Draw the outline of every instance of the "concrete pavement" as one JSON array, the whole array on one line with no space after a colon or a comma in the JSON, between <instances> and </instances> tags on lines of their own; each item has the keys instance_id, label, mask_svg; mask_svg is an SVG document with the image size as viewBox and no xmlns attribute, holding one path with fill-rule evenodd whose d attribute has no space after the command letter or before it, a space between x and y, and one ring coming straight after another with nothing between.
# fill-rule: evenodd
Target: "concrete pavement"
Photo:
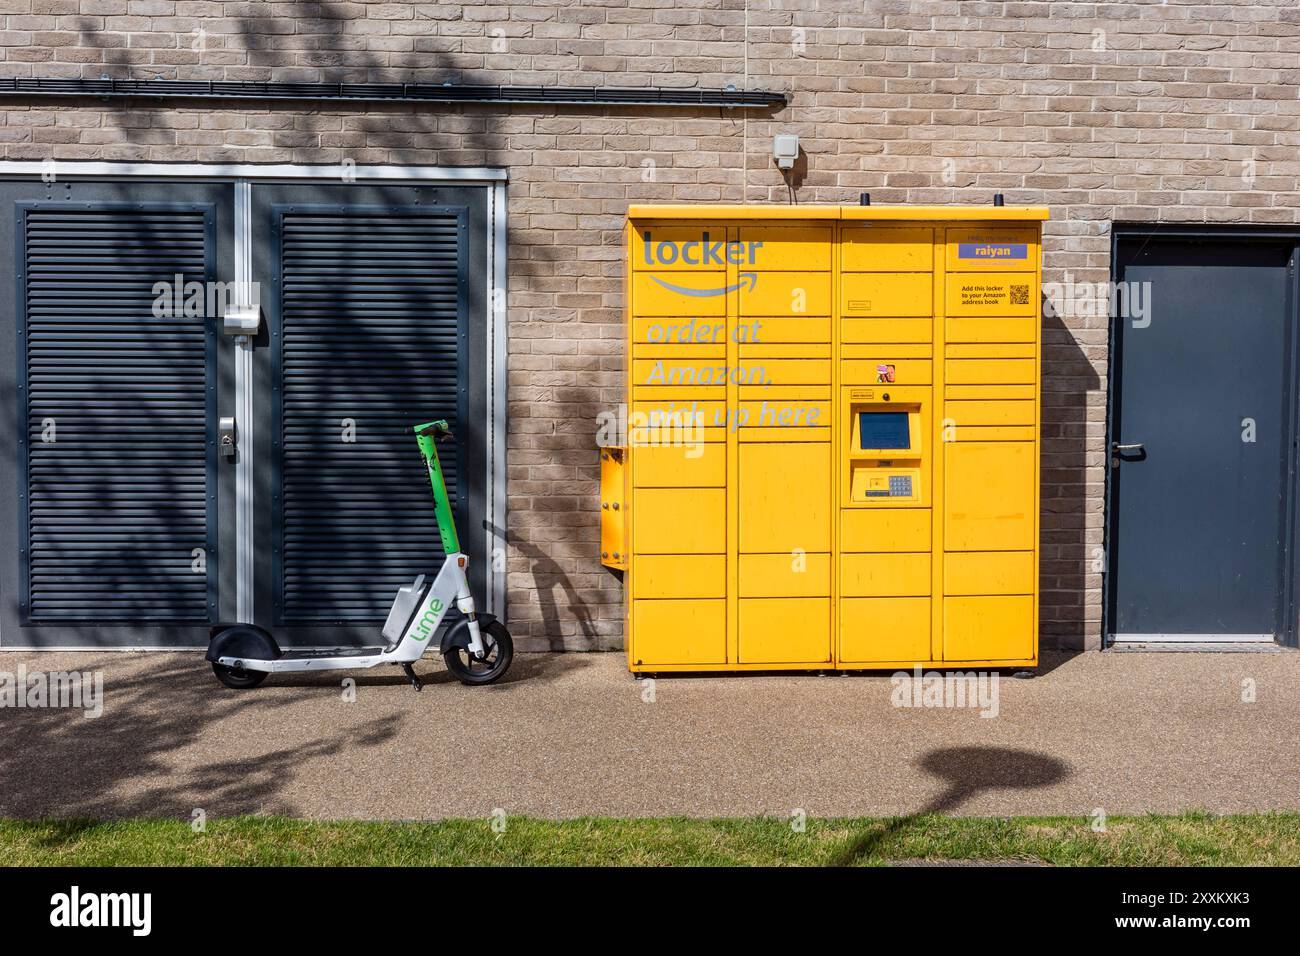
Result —
<instances>
[{"instance_id":1,"label":"concrete pavement","mask_svg":"<svg viewBox=\"0 0 1300 956\"><path fill-rule=\"evenodd\" d=\"M0 708L0 816L166 816L273 813L315 818L426 818L487 815L495 809L547 817L787 814L798 807L815 816L903 814L929 809L966 815L1129 813L1199 809L1218 812L1300 808L1300 654L1153 654L1093 652L1048 658L1037 679L1000 681L997 718L983 718L976 709L894 707L889 676L779 676L660 677L648 702L647 685L632 680L620 654L521 654L504 684L485 688L462 687L431 660L417 667L431 682L417 695L394 669L269 680L256 691L235 692L219 686L199 652L143 654L0 653L0 671L103 671L104 711L96 720L75 711ZM356 677L356 701L345 703L338 680Z\"/></svg>"}]
</instances>

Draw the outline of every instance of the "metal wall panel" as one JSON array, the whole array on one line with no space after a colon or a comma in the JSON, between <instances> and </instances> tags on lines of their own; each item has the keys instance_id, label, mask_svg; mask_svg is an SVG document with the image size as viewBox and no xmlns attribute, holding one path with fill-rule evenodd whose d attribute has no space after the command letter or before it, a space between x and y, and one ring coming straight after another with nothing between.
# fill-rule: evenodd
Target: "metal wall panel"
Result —
<instances>
[{"instance_id":1,"label":"metal wall panel","mask_svg":"<svg viewBox=\"0 0 1300 956\"><path fill-rule=\"evenodd\" d=\"M428 182L446 174L425 169L358 169L357 183L328 183L314 168L239 168L250 180L156 168L103 164L104 177L0 180L0 258L13 264L14 286L0 300L0 390L18 399L0 425L0 507L0 647L196 647L206 642L208 621L249 619L271 627L285 645L365 642L370 639L396 587L441 561L427 483L409 426L441 416L455 423L458 441L442 447L475 592L500 607L503 573L489 569L504 526L504 420L504 216L491 214L504 189ZM161 319L152 314L157 282L239 279L238 261L260 290L265 324L251 344L251 367L240 386L234 338L221 335L219 309ZM252 525L238 540L238 463L252 464L248 501ZM239 421L236 457L219 457L216 418L234 414ZM249 585L240 588L236 571L249 564ZM27 220L34 228L29 269ZM251 190L251 209L235 202Z\"/></svg>"},{"instance_id":2,"label":"metal wall panel","mask_svg":"<svg viewBox=\"0 0 1300 956\"><path fill-rule=\"evenodd\" d=\"M162 647L200 645L223 612L221 494L214 425L222 365L210 309L229 247L229 186L211 183L0 182L0 256L12 266L13 285L0 302L0 387L11 399L3 420L11 451L0 462L0 647Z\"/></svg>"},{"instance_id":3,"label":"metal wall panel","mask_svg":"<svg viewBox=\"0 0 1300 956\"><path fill-rule=\"evenodd\" d=\"M279 297L278 372L271 377L279 391L277 440L280 466L275 494L275 623L382 623L396 588L442 562L430 495L410 428L419 422L445 417L456 430L466 419L466 216L463 207L293 205L275 209L271 235L279 242L279 271L273 283ZM465 496L464 468L457 443L440 446L454 507Z\"/></svg>"}]
</instances>

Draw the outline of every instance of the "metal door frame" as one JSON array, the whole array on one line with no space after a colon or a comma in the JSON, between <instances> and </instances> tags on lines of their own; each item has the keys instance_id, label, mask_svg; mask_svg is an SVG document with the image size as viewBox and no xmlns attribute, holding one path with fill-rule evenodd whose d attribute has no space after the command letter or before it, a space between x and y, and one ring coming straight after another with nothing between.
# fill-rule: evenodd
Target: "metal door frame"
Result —
<instances>
[{"instance_id":1,"label":"metal door frame","mask_svg":"<svg viewBox=\"0 0 1300 956\"><path fill-rule=\"evenodd\" d=\"M1300 629L1296 557L1300 550L1300 528L1297 524L1297 471L1300 461L1297 443L1300 438L1300 378L1300 278L1295 265L1300 254L1300 226L1290 228L1125 222L1111 224L1110 281L1119 282L1119 247L1121 240L1180 240L1186 242L1212 242L1292 244L1288 273L1288 300L1284 307L1287 319L1285 354L1287 380L1283 396L1283 438L1286 450L1282 485L1284 498L1279 565L1275 574L1280 619L1276 623L1276 637L1259 636L1284 646L1296 647ZM1116 345L1120 315L1112 315L1108 320L1106 418L1104 455L1103 554L1101 638L1103 648L1126 642L1114 640L1111 621L1112 577L1110 568L1113 526L1111 449L1113 440L1118 368ZM1166 643L1212 643L1249 642L1250 635L1160 635Z\"/></svg>"},{"instance_id":2,"label":"metal door frame","mask_svg":"<svg viewBox=\"0 0 1300 956\"><path fill-rule=\"evenodd\" d=\"M111 180L232 182L235 186L234 223L235 280L251 276L252 255L251 184L260 183L384 182L413 184L480 185L487 189L486 296L488 311L486 359L487 423L483 555L488 585L485 610L505 618L506 575L494 555L506 547L507 507L506 431L507 393L507 171L501 168L380 165L231 164L131 162L0 161L0 177L17 178L102 181ZM255 507L252 462L244 466L242 455L236 475L236 601L241 620L252 620L254 547L251 532ZM253 427L251 376L239 368L249 360L249 350L236 346L236 381L231 406L240 416L240 430ZM38 648L42 650L166 650L151 646L112 647L62 645Z\"/></svg>"}]
</instances>

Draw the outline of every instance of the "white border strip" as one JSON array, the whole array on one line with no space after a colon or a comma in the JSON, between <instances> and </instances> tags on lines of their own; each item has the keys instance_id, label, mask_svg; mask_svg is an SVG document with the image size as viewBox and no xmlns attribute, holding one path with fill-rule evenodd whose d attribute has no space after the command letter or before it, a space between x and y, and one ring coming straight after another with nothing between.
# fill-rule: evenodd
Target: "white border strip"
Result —
<instances>
[{"instance_id":1,"label":"white border strip","mask_svg":"<svg viewBox=\"0 0 1300 956\"><path fill-rule=\"evenodd\" d=\"M234 401L236 421L236 460L235 464L236 514L236 619L238 623L253 623L255 613L254 470L253 445L254 423L252 395L253 389L253 342L250 335L238 335L234 343ZM237 305L246 308L252 306L251 283L253 271L251 185L247 180L239 180L234 185L234 267ZM224 337L224 329L217 333Z\"/></svg>"},{"instance_id":2,"label":"white border strip","mask_svg":"<svg viewBox=\"0 0 1300 956\"><path fill-rule=\"evenodd\" d=\"M506 607L506 586L508 554L507 521L507 469L508 285L507 194L506 181L499 181L491 189L489 195L487 302L489 317L487 352L488 366L488 432L486 446L487 490L485 508L487 521L485 551L488 611L504 619Z\"/></svg>"},{"instance_id":3,"label":"white border strip","mask_svg":"<svg viewBox=\"0 0 1300 956\"><path fill-rule=\"evenodd\" d=\"M1125 633L1123 634L1112 634L1110 638L1112 644L1120 644L1143 643L1147 644L1174 643L1272 643L1278 641L1275 634L1192 634L1158 633L1143 634L1139 633Z\"/></svg>"}]
</instances>

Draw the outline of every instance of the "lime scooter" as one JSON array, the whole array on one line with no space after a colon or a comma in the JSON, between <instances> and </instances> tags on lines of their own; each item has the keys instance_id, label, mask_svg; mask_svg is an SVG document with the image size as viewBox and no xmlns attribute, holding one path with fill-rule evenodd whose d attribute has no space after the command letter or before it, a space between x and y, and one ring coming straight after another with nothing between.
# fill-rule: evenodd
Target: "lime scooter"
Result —
<instances>
[{"instance_id":1,"label":"lime scooter","mask_svg":"<svg viewBox=\"0 0 1300 956\"><path fill-rule=\"evenodd\" d=\"M382 664L399 664L417 691L423 686L411 665L422 657L452 604L464 615L442 636L439 649L449 670L463 683L473 685L491 684L505 674L513 658L513 643L507 628L492 615L476 612L466 573L467 557L462 552L434 440L453 437L446 421L439 420L414 427L418 445L425 462L434 497L435 515L446 559L430 585L425 574L399 589L382 630L384 645L362 647L282 650L267 630L250 624L223 624L212 627L206 656L219 680L227 687L241 689L258 687L270 673L370 668Z\"/></svg>"}]
</instances>

